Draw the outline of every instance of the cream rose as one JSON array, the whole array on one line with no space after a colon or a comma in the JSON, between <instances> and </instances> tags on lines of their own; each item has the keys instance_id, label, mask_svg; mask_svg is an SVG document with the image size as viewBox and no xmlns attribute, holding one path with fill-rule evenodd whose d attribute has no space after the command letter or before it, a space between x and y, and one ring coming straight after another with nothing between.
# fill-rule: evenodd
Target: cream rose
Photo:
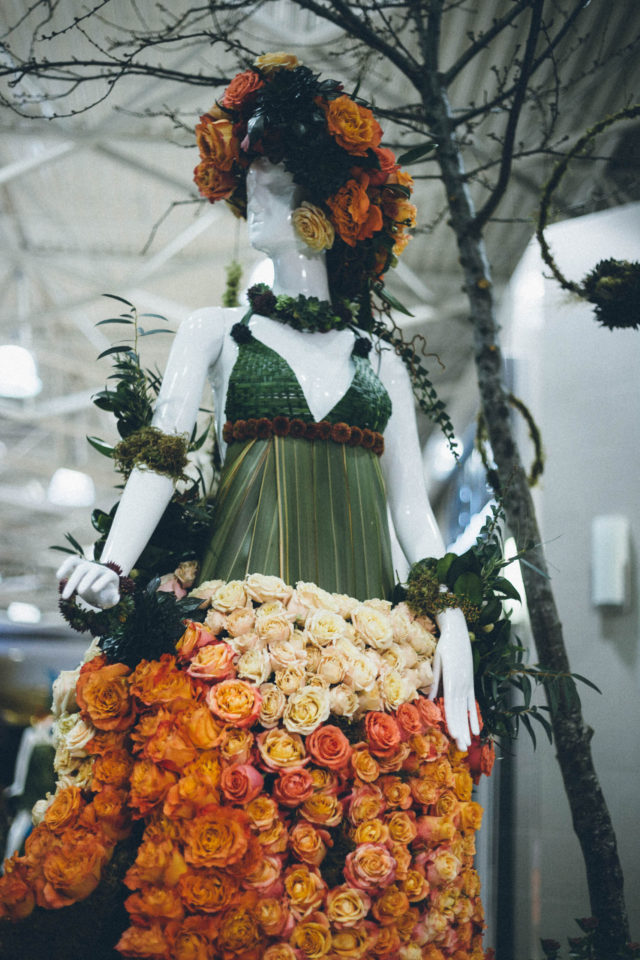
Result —
<instances>
[{"instance_id":1,"label":"cream rose","mask_svg":"<svg viewBox=\"0 0 640 960\"><path fill-rule=\"evenodd\" d=\"M86 756L86 752L85 747L96 734L96 730L92 724L86 722L79 716L74 725L66 734L64 740L64 744L68 751L71 757L76 757L80 758Z\"/></svg>"},{"instance_id":2,"label":"cream rose","mask_svg":"<svg viewBox=\"0 0 640 960\"><path fill-rule=\"evenodd\" d=\"M288 641L292 635L293 631L293 626L286 611L283 610L270 613L262 614L258 611L255 627L257 633L267 644Z\"/></svg>"},{"instance_id":3,"label":"cream rose","mask_svg":"<svg viewBox=\"0 0 640 960\"><path fill-rule=\"evenodd\" d=\"M266 643L254 632L250 631L236 636L231 635L225 638L227 645L231 647L235 655L240 656L251 649L264 647Z\"/></svg>"},{"instance_id":4,"label":"cream rose","mask_svg":"<svg viewBox=\"0 0 640 960\"><path fill-rule=\"evenodd\" d=\"M278 722L283 715L287 700L285 695L274 683L264 683L259 687L262 698L261 710L258 718L261 725L266 729L271 729L277 726Z\"/></svg>"},{"instance_id":5,"label":"cream rose","mask_svg":"<svg viewBox=\"0 0 640 960\"><path fill-rule=\"evenodd\" d=\"M337 612L338 606L331 594L321 588L313 583L299 581L291 598L289 605L294 602L298 608L306 609L307 612L314 610L323 609Z\"/></svg>"},{"instance_id":6,"label":"cream rose","mask_svg":"<svg viewBox=\"0 0 640 960\"><path fill-rule=\"evenodd\" d=\"M216 610L222 613L227 614L235 609L246 606L247 602L247 596L245 591L243 582L238 580L231 580L218 586L213 592L211 596L211 606ZM196 589L193 593L198 594Z\"/></svg>"},{"instance_id":7,"label":"cream rose","mask_svg":"<svg viewBox=\"0 0 640 960\"><path fill-rule=\"evenodd\" d=\"M383 614L390 614L392 607L392 602L378 598L372 598L366 600L363 605L374 609Z\"/></svg>"},{"instance_id":8,"label":"cream rose","mask_svg":"<svg viewBox=\"0 0 640 960\"><path fill-rule=\"evenodd\" d=\"M239 608L230 612L226 617L226 628L229 634L233 637L238 637L249 632L253 629L255 622L255 613L252 607Z\"/></svg>"},{"instance_id":9,"label":"cream rose","mask_svg":"<svg viewBox=\"0 0 640 960\"><path fill-rule=\"evenodd\" d=\"M359 705L358 695L350 688L344 684L340 684L331 688L329 692L330 704L330 708L332 713L338 716L351 717L357 712Z\"/></svg>"},{"instance_id":10,"label":"cream rose","mask_svg":"<svg viewBox=\"0 0 640 960\"><path fill-rule=\"evenodd\" d=\"M382 674L378 684L381 698L385 709L392 711L397 709L401 704L409 701L415 698L417 692L415 688L399 670L391 670Z\"/></svg>"},{"instance_id":11,"label":"cream rose","mask_svg":"<svg viewBox=\"0 0 640 960\"><path fill-rule=\"evenodd\" d=\"M310 734L322 723L328 719L330 711L329 691L320 687L306 685L290 695L283 716L283 724L290 732L306 735Z\"/></svg>"},{"instance_id":12,"label":"cream rose","mask_svg":"<svg viewBox=\"0 0 640 960\"><path fill-rule=\"evenodd\" d=\"M277 640L269 643L269 652L274 670L283 669L292 666L306 666L308 661L308 654L304 647L302 636L299 632L294 632L291 639Z\"/></svg>"},{"instance_id":13,"label":"cream rose","mask_svg":"<svg viewBox=\"0 0 640 960\"><path fill-rule=\"evenodd\" d=\"M47 793L45 798L36 801L32 809L31 818L34 826L38 826L43 821L45 813L54 800L54 795Z\"/></svg>"},{"instance_id":14,"label":"cream rose","mask_svg":"<svg viewBox=\"0 0 640 960\"><path fill-rule=\"evenodd\" d=\"M437 639L421 625L417 621L413 621L410 625L407 637L408 641L419 656L431 656L435 650Z\"/></svg>"},{"instance_id":15,"label":"cream rose","mask_svg":"<svg viewBox=\"0 0 640 960\"><path fill-rule=\"evenodd\" d=\"M387 649L393 643L393 631L390 619L386 612L381 611L369 604L363 604L356 609L353 615L353 620L356 631L365 642L377 650Z\"/></svg>"},{"instance_id":16,"label":"cream rose","mask_svg":"<svg viewBox=\"0 0 640 960\"><path fill-rule=\"evenodd\" d=\"M245 578L245 588L246 592L251 599L259 603L264 603L269 601L278 600L286 603L294 590L279 577L259 574L251 574Z\"/></svg>"},{"instance_id":17,"label":"cream rose","mask_svg":"<svg viewBox=\"0 0 640 960\"><path fill-rule=\"evenodd\" d=\"M425 689L430 687L433 683L433 673L431 663L429 660L424 660L418 664L416 669L417 675L417 685L418 689Z\"/></svg>"},{"instance_id":18,"label":"cream rose","mask_svg":"<svg viewBox=\"0 0 640 960\"><path fill-rule=\"evenodd\" d=\"M365 654L358 653L352 660L348 661L348 668L345 677L345 682L359 692L371 690L374 686L379 673L379 664L374 658Z\"/></svg>"},{"instance_id":19,"label":"cream rose","mask_svg":"<svg viewBox=\"0 0 640 960\"><path fill-rule=\"evenodd\" d=\"M382 709L382 699L376 683L371 689L362 692L358 694L358 715L371 711L378 711Z\"/></svg>"},{"instance_id":20,"label":"cream rose","mask_svg":"<svg viewBox=\"0 0 640 960\"><path fill-rule=\"evenodd\" d=\"M337 648L333 646L329 646L324 648L316 669L317 675L323 678L330 684L337 684L342 682L347 668L347 663L343 653Z\"/></svg>"},{"instance_id":21,"label":"cream rose","mask_svg":"<svg viewBox=\"0 0 640 960\"><path fill-rule=\"evenodd\" d=\"M360 604L360 601L353 597L343 594L334 594L332 596L333 601L337 606L337 611L344 619L349 619Z\"/></svg>"},{"instance_id":22,"label":"cream rose","mask_svg":"<svg viewBox=\"0 0 640 960\"><path fill-rule=\"evenodd\" d=\"M223 630L227 629L227 617L217 609L210 609L207 613L205 620L205 624L208 629L213 635L218 636Z\"/></svg>"},{"instance_id":23,"label":"cream rose","mask_svg":"<svg viewBox=\"0 0 640 960\"><path fill-rule=\"evenodd\" d=\"M394 637L397 642L401 642L407 639L408 634L412 621L412 617L408 606L403 602L392 609L390 616Z\"/></svg>"},{"instance_id":24,"label":"cream rose","mask_svg":"<svg viewBox=\"0 0 640 960\"><path fill-rule=\"evenodd\" d=\"M268 650L265 648L255 648L248 650L239 657L236 664L238 676L247 679L256 684L259 685L267 681L272 671L272 665Z\"/></svg>"},{"instance_id":25,"label":"cream rose","mask_svg":"<svg viewBox=\"0 0 640 960\"><path fill-rule=\"evenodd\" d=\"M199 598L206 602L206 606L210 605L213 596L217 589L223 585L225 581L217 580L206 581L200 584L194 589L190 591L189 596L192 597Z\"/></svg>"},{"instance_id":26,"label":"cream rose","mask_svg":"<svg viewBox=\"0 0 640 960\"><path fill-rule=\"evenodd\" d=\"M335 232L332 224L322 209L308 201L302 201L301 205L292 212L292 223L297 235L305 244L315 251L319 252L331 248L335 239Z\"/></svg>"},{"instance_id":27,"label":"cream rose","mask_svg":"<svg viewBox=\"0 0 640 960\"><path fill-rule=\"evenodd\" d=\"M98 636L92 640L83 657L83 663L87 663L94 659L98 656L103 655Z\"/></svg>"},{"instance_id":28,"label":"cream rose","mask_svg":"<svg viewBox=\"0 0 640 960\"><path fill-rule=\"evenodd\" d=\"M51 711L55 717L59 717L64 713L68 713L78 708L75 696L75 691L77 680L80 674L80 669L78 668L72 671L62 671L53 683L53 699Z\"/></svg>"},{"instance_id":29,"label":"cream rose","mask_svg":"<svg viewBox=\"0 0 640 960\"><path fill-rule=\"evenodd\" d=\"M306 677L305 668L299 665L282 668L276 671L275 676L275 681L279 689L284 693L288 695L292 694L304 686Z\"/></svg>"},{"instance_id":30,"label":"cream rose","mask_svg":"<svg viewBox=\"0 0 640 960\"><path fill-rule=\"evenodd\" d=\"M337 613L329 610L319 609L310 615L306 621L304 633L307 642L322 647L333 643L345 634L346 621Z\"/></svg>"}]
</instances>

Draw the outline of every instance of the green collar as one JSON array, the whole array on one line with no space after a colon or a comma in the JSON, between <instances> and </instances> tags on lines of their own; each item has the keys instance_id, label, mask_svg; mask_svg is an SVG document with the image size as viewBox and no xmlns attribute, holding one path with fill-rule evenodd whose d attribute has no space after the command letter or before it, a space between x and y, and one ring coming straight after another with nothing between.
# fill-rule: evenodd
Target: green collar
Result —
<instances>
[{"instance_id":1,"label":"green collar","mask_svg":"<svg viewBox=\"0 0 640 960\"><path fill-rule=\"evenodd\" d=\"M328 301L322 301L315 297L279 295L275 295L267 284L256 284L248 290L248 298L251 305L249 316L253 313L276 319L302 332L326 332L330 330L355 327L355 311L348 305L341 305L339 314Z\"/></svg>"}]
</instances>

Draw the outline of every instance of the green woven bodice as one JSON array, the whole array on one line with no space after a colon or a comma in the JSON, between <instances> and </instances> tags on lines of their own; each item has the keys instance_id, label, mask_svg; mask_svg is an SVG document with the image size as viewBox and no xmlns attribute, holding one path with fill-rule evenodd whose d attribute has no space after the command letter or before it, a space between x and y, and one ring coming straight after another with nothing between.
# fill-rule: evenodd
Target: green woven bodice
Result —
<instances>
[{"instance_id":1,"label":"green woven bodice","mask_svg":"<svg viewBox=\"0 0 640 960\"><path fill-rule=\"evenodd\" d=\"M272 419L278 416L301 419L305 422L315 421L292 367L275 351L252 336L247 342L238 345L238 356L229 380L225 411L227 421L267 418ZM391 414L391 401L385 388L373 369L368 358L353 353L351 357L354 367L353 379L345 394L324 418L331 423L341 422L382 433Z\"/></svg>"},{"instance_id":2,"label":"green woven bodice","mask_svg":"<svg viewBox=\"0 0 640 960\"><path fill-rule=\"evenodd\" d=\"M310 440L290 435L261 438L254 436L229 445L218 490L213 535L201 565L200 580L240 579L250 572L277 575L293 585L299 580L315 582L325 589L365 599L373 596L387 597L394 585L385 490L379 458L373 450L326 440ZM292 368L274 351L245 332L231 376L224 410L229 421L285 417L310 423L314 420ZM381 433L391 413L391 400L367 358L352 353L354 375L348 390L324 420Z\"/></svg>"}]
</instances>

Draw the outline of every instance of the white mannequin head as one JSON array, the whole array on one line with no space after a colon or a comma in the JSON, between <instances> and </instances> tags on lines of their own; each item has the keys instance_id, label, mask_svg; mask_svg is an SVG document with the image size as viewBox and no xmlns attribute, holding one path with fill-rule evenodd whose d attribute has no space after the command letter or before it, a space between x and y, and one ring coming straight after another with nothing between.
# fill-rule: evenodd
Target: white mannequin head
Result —
<instances>
[{"instance_id":1,"label":"white mannequin head","mask_svg":"<svg viewBox=\"0 0 640 960\"><path fill-rule=\"evenodd\" d=\"M247 197L247 221L251 246L265 253L272 259L274 266L274 292L294 295L303 294L329 300L329 294L324 253L312 250L296 233L292 220L292 214L304 198L303 190L294 183L292 175L285 169L283 164L273 164L266 158L262 157L253 161L247 173L246 181Z\"/></svg>"}]
</instances>

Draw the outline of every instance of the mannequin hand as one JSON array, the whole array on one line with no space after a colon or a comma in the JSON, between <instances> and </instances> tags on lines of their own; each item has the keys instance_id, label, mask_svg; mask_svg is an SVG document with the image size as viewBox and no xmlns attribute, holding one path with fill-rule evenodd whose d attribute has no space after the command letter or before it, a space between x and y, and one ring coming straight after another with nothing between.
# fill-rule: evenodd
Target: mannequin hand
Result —
<instances>
[{"instance_id":1,"label":"mannequin hand","mask_svg":"<svg viewBox=\"0 0 640 960\"><path fill-rule=\"evenodd\" d=\"M459 749L463 751L469 747L472 734L478 735L480 730L474 694L473 673L473 665L470 642L463 614L459 609L449 609L442 612L437 619L441 633L434 658L433 667L434 679L430 694L430 699L435 699L442 679L446 721L451 736L456 742Z\"/></svg>"},{"instance_id":2,"label":"mannequin hand","mask_svg":"<svg viewBox=\"0 0 640 960\"><path fill-rule=\"evenodd\" d=\"M77 556L67 558L55 574L60 579L68 578L62 593L63 599L69 599L75 591L85 601L92 606L105 609L115 606L119 601L119 576L115 571L96 562L87 560Z\"/></svg>"}]
</instances>

